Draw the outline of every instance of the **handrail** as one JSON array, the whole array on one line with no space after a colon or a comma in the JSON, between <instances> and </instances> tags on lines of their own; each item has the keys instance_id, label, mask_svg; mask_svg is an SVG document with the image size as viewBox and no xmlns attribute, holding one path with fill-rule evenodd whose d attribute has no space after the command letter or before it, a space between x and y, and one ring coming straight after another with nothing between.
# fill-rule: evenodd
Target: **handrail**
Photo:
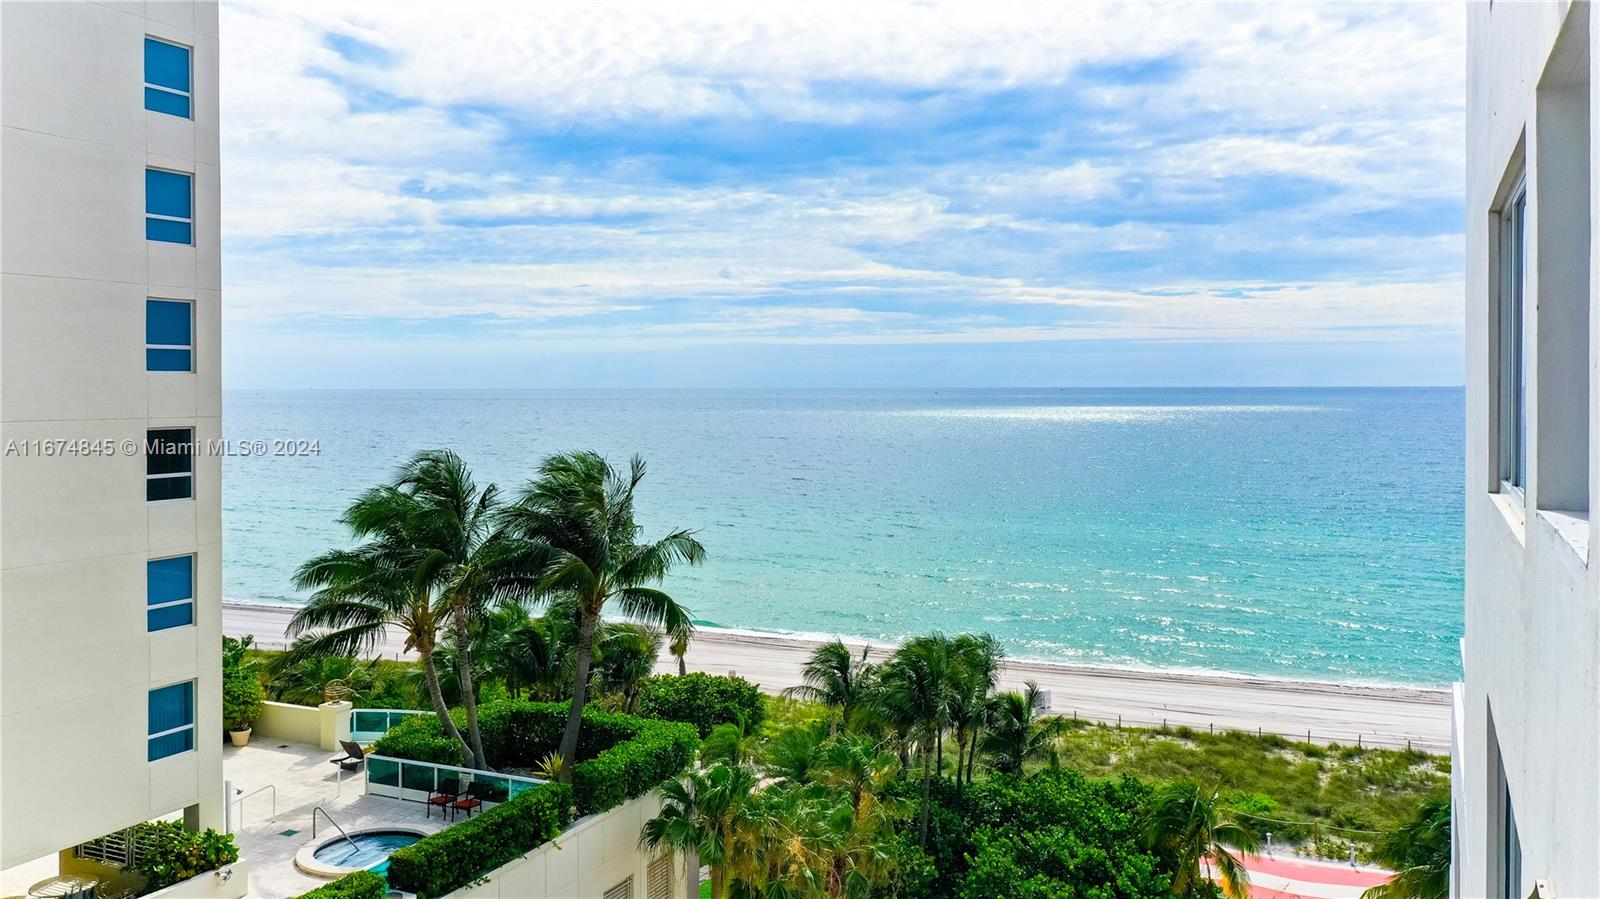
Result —
<instances>
[{"instance_id":1,"label":"handrail","mask_svg":"<svg viewBox=\"0 0 1600 899\"><path fill-rule=\"evenodd\" d=\"M272 804L272 814L269 820L276 820L276 788L275 784L267 784L247 794L239 796L237 800L239 811L239 825L242 826L244 819L243 812L245 800L264 791L271 790ZM242 793L242 790L236 790L236 793Z\"/></svg>"},{"instance_id":2,"label":"handrail","mask_svg":"<svg viewBox=\"0 0 1600 899\"><path fill-rule=\"evenodd\" d=\"M312 814L312 835L314 840L316 837L316 816L319 811L341 834L351 846L354 849L359 850L360 848L321 805L314 807Z\"/></svg>"}]
</instances>

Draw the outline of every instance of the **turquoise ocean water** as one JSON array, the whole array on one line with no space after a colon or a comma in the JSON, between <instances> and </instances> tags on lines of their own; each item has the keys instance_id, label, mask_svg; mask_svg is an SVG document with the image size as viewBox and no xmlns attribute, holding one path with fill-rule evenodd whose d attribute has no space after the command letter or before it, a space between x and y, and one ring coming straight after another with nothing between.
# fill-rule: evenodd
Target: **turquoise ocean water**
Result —
<instances>
[{"instance_id":1,"label":"turquoise ocean water","mask_svg":"<svg viewBox=\"0 0 1600 899\"><path fill-rule=\"evenodd\" d=\"M707 565L674 575L667 586L698 618L729 627L887 639L933 630L993 632L1015 656L1109 665L1428 685L1456 678L1462 583L1462 392L1458 389L1020 389L1002 390L747 391L228 391L224 434L231 440L315 440L316 456L232 456L224 461L225 597L246 602L298 602L288 578L299 561L346 538L334 519L357 491L381 479L418 448L451 447L468 459L483 480L515 488L549 452L592 447L620 462L637 451L651 464L642 495L642 519L650 534L678 526L697 528L711 555Z\"/></svg>"}]
</instances>

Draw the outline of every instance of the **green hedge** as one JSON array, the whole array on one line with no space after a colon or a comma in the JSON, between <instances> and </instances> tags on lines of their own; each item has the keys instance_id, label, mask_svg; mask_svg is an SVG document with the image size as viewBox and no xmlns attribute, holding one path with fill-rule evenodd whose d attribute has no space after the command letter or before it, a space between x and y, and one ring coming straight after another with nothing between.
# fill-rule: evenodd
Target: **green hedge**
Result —
<instances>
[{"instance_id":1,"label":"green hedge","mask_svg":"<svg viewBox=\"0 0 1600 899\"><path fill-rule=\"evenodd\" d=\"M388 887L383 877L371 871L361 870L344 876L326 885L294 898L296 899L385 899Z\"/></svg>"},{"instance_id":2,"label":"green hedge","mask_svg":"<svg viewBox=\"0 0 1600 899\"><path fill-rule=\"evenodd\" d=\"M693 724L702 739L717 725L742 723L747 733L755 733L765 718L765 703L758 686L738 676L717 676L697 672L684 675L662 675L646 678L641 683L637 706L639 715L646 717Z\"/></svg>"},{"instance_id":3,"label":"green hedge","mask_svg":"<svg viewBox=\"0 0 1600 899\"><path fill-rule=\"evenodd\" d=\"M697 742L693 727L681 723L648 719L585 708L577 761L572 767L572 782L578 814L602 812L643 794L689 767ZM570 708L568 704L503 701L480 705L480 726L486 754L495 768L534 768L559 747ZM455 765L462 764L460 746L442 735L442 728L436 716L413 716L395 726L374 745L374 752L386 756Z\"/></svg>"},{"instance_id":4,"label":"green hedge","mask_svg":"<svg viewBox=\"0 0 1600 899\"><path fill-rule=\"evenodd\" d=\"M574 767L572 780L578 809L582 814L603 811L642 795L688 768L698 742L693 728L685 724L665 721L641 721L633 737L618 743Z\"/></svg>"},{"instance_id":5,"label":"green hedge","mask_svg":"<svg viewBox=\"0 0 1600 899\"><path fill-rule=\"evenodd\" d=\"M553 839L571 822L572 792L566 785L550 783L531 789L478 815L391 854L387 882L394 888L415 893L423 899L442 896L462 887Z\"/></svg>"}]
</instances>

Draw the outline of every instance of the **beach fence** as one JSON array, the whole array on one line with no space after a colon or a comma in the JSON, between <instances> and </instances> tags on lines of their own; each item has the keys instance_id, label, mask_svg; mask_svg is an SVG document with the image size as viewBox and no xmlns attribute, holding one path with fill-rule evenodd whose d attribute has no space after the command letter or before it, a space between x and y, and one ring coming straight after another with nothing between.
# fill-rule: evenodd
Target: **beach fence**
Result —
<instances>
[{"instance_id":1,"label":"beach fence","mask_svg":"<svg viewBox=\"0 0 1600 899\"><path fill-rule=\"evenodd\" d=\"M1432 754L1446 754L1451 750L1449 744L1397 735L1354 731L1324 730L1286 731L1262 727L1248 728L1229 725L1220 727L1213 722L1197 722L1191 717L1171 717L1126 715L1100 716L1081 714L1077 709L1066 712L1051 711L1056 715L1074 720L1121 728L1141 729L1181 735L1192 733L1214 734L1232 732L1252 734L1259 738L1275 736L1291 742L1330 747L1346 747L1420 751Z\"/></svg>"}]
</instances>

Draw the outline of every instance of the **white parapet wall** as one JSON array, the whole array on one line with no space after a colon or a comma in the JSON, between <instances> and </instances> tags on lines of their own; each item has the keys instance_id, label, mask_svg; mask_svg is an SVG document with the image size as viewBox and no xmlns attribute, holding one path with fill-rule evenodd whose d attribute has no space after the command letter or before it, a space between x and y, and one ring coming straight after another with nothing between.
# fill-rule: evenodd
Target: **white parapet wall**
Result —
<instances>
[{"instance_id":1,"label":"white parapet wall","mask_svg":"<svg viewBox=\"0 0 1600 899\"><path fill-rule=\"evenodd\" d=\"M347 701L324 703L316 707L286 703L264 702L263 714L252 725L253 735L261 737L318 746L326 751L336 751L340 740L350 740L352 705Z\"/></svg>"},{"instance_id":2,"label":"white parapet wall","mask_svg":"<svg viewBox=\"0 0 1600 899\"><path fill-rule=\"evenodd\" d=\"M653 792L608 811L580 819L560 836L520 858L489 873L476 884L449 894L447 899L563 899L617 895L611 891L631 881L631 892L621 893L638 899L659 894L650 892L651 876L670 879L670 899L686 899L686 880L683 859L671 856L662 864L660 854L648 852L639 846L639 834L644 823L658 814L661 806L659 792Z\"/></svg>"},{"instance_id":3,"label":"white parapet wall","mask_svg":"<svg viewBox=\"0 0 1600 899\"><path fill-rule=\"evenodd\" d=\"M153 893L147 894L141 899L241 899L249 894L249 863L242 860L217 870L201 874Z\"/></svg>"}]
</instances>

